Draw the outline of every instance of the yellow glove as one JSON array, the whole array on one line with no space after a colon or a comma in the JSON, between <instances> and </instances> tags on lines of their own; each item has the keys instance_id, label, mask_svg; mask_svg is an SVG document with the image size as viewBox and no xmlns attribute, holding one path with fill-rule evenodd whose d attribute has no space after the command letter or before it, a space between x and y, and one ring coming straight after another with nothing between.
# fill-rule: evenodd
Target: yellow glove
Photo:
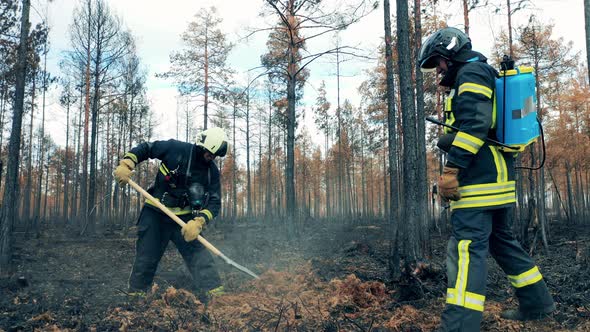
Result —
<instances>
[{"instance_id":1,"label":"yellow glove","mask_svg":"<svg viewBox=\"0 0 590 332\"><path fill-rule=\"evenodd\" d=\"M196 217L188 222L181 230L181 233L185 240L185 241L190 242L196 239L199 235L202 230L204 225L205 225L205 219L202 217Z\"/></svg>"},{"instance_id":2,"label":"yellow glove","mask_svg":"<svg viewBox=\"0 0 590 332\"><path fill-rule=\"evenodd\" d=\"M457 177L460 169L451 167L444 166L443 170L443 174L439 178L438 183L439 195L446 199L455 201L460 200L461 196L460 192L458 191L458 187L459 183Z\"/></svg>"},{"instance_id":3,"label":"yellow glove","mask_svg":"<svg viewBox=\"0 0 590 332\"><path fill-rule=\"evenodd\" d=\"M135 163L132 160L128 159L122 159L117 167L113 173L118 183L122 186L126 184L127 184L135 167Z\"/></svg>"}]
</instances>

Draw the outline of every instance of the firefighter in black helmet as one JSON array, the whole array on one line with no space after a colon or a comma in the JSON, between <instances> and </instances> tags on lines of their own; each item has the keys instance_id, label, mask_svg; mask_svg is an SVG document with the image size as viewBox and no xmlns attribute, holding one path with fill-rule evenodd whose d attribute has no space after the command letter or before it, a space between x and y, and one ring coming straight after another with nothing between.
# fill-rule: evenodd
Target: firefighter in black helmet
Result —
<instances>
[{"instance_id":1,"label":"firefighter in black helmet","mask_svg":"<svg viewBox=\"0 0 590 332\"><path fill-rule=\"evenodd\" d=\"M445 135L440 138L438 146L447 152L447 161L438 182L439 195L450 202L452 231L447 250L447 267L448 285L445 309L441 319L440 331L479 331L485 302L487 270L486 258L489 252L508 276L519 302L519 309L504 311L501 316L506 319L521 320L540 319L555 310L555 305L539 269L513 236L509 223L515 201L514 152L507 152L485 141L485 137L496 138L494 132L496 119L494 99L495 80L499 74L487 62L486 56L472 50L470 38L458 29L449 27L437 31L425 40L419 54L419 64L423 71L436 71L444 77L439 84L450 89L445 104L445 122L458 128L458 133L445 128Z\"/></svg>"},{"instance_id":2,"label":"firefighter in black helmet","mask_svg":"<svg viewBox=\"0 0 590 332\"><path fill-rule=\"evenodd\" d=\"M129 281L129 294L140 295L146 291L153 280L159 262L169 241L173 241L192 275L195 290L203 302L213 295L220 295L223 291L223 287L211 255L201 243L195 240L204 228L219 212L221 205L220 174L217 166L213 161L217 156L224 157L228 148L227 138L223 130L215 127L205 130L199 135L195 144L174 140L158 141L142 143L127 152L113 174L121 186L127 183L136 165L149 158L160 159L160 165L154 184L147 192L187 223L182 229L147 199L138 220L138 238L136 244L136 255Z\"/></svg>"},{"instance_id":3,"label":"firefighter in black helmet","mask_svg":"<svg viewBox=\"0 0 590 332\"><path fill-rule=\"evenodd\" d=\"M447 27L436 32L428 38L423 44L420 51L419 58L420 67L424 72L433 71L438 64L434 62L440 57L450 61L460 56L460 51L471 50L471 43L470 38L457 28Z\"/></svg>"}]
</instances>

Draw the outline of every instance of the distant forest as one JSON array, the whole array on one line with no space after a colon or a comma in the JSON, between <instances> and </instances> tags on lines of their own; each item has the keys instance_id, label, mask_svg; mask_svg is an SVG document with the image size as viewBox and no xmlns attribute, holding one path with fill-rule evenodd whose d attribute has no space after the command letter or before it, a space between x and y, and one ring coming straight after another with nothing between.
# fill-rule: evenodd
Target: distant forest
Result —
<instances>
[{"instance_id":1,"label":"distant forest","mask_svg":"<svg viewBox=\"0 0 590 332\"><path fill-rule=\"evenodd\" d=\"M413 1L406 16L389 12L389 1L378 6L366 1L351 0L346 6L332 10L321 1L266 1L260 12L275 24L251 33L268 33L267 49L260 49L261 74L247 78L248 84L238 84L247 74L232 69L226 60L236 42L220 28L223 18L214 7L200 10L182 34L184 48L170 51L170 70L155 74L173 81L182 97L177 110L170 110L170 117L176 117L177 131L169 137L191 142L198 132L212 126L223 127L230 137L229 155L217 161L222 174L223 209L219 218L241 222L260 221L294 232L306 222L352 223L364 219L391 221L399 236L394 245L408 251L397 254L414 261L429 251L429 232L444 230L449 211L432 190L444 162L444 155L434 146L442 128L425 124L426 115L441 119L445 96L435 75L424 75L416 68L416 54L424 37L447 24L444 1ZM51 49L48 24L30 25L31 1L1 0L0 5L0 185L2 204L0 222L0 271L10 260L12 234L19 232L33 235L45 228L66 229L77 236L99 235L108 230L127 230L136 220L144 199L130 187L120 188L111 174L125 152L142 141L151 141L157 124L146 93L147 66L138 55L136 37L103 0L80 0L69 24L69 49L60 53L60 72L47 72L47 57ZM488 60L496 69L505 53L519 64L533 67L537 78L537 110L544 129L544 137L519 154L519 165L545 165L539 170L519 169L514 231L524 244L548 246L553 224L587 224L590 220L590 91L587 61L573 50L571 42L555 35L549 21L528 11L529 1L464 1L464 31L469 33L471 11L496 11L507 17ZM323 57L331 57L337 70L333 79L340 80L340 69L353 57L362 58L367 52L378 55L372 70L358 77L359 105L344 96L328 100L324 83L314 92L304 89L310 74L309 64ZM382 48L378 50L357 50L343 38L338 45L310 50L308 42L323 35L334 35L363 19L369 12L386 9ZM57 89L66 145L57 145L47 131L48 89ZM148 189L159 167L156 160L139 165L133 180ZM313 133L301 125L303 113L313 118L325 144L314 144ZM316 93L314 105L302 105L303 93ZM513 15L528 17L523 25L511 26Z\"/></svg>"}]
</instances>

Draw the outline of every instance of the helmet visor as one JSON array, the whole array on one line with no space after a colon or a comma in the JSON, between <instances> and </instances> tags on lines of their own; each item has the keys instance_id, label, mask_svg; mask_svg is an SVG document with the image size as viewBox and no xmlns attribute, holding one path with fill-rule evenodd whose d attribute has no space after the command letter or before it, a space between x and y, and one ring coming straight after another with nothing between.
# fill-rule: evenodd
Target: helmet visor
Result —
<instances>
[{"instance_id":1,"label":"helmet visor","mask_svg":"<svg viewBox=\"0 0 590 332\"><path fill-rule=\"evenodd\" d=\"M227 151L228 145L226 141L223 141L220 146L214 154L215 155L219 157L223 157L226 155Z\"/></svg>"},{"instance_id":2,"label":"helmet visor","mask_svg":"<svg viewBox=\"0 0 590 332\"><path fill-rule=\"evenodd\" d=\"M424 71L433 71L436 67L438 64L439 60L439 56L437 55L431 55L431 56L423 60L420 64L420 68Z\"/></svg>"}]
</instances>

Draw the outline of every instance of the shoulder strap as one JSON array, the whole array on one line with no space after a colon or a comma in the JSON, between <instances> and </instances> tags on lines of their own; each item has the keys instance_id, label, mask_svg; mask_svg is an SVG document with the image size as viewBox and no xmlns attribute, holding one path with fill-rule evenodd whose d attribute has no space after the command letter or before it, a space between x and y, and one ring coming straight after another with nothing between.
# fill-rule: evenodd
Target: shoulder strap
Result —
<instances>
[{"instance_id":1,"label":"shoulder strap","mask_svg":"<svg viewBox=\"0 0 590 332\"><path fill-rule=\"evenodd\" d=\"M185 186L188 187L189 181L191 174L191 169L192 157L194 146L191 146L189 155L189 159L187 165L187 170L185 174Z\"/></svg>"}]
</instances>

